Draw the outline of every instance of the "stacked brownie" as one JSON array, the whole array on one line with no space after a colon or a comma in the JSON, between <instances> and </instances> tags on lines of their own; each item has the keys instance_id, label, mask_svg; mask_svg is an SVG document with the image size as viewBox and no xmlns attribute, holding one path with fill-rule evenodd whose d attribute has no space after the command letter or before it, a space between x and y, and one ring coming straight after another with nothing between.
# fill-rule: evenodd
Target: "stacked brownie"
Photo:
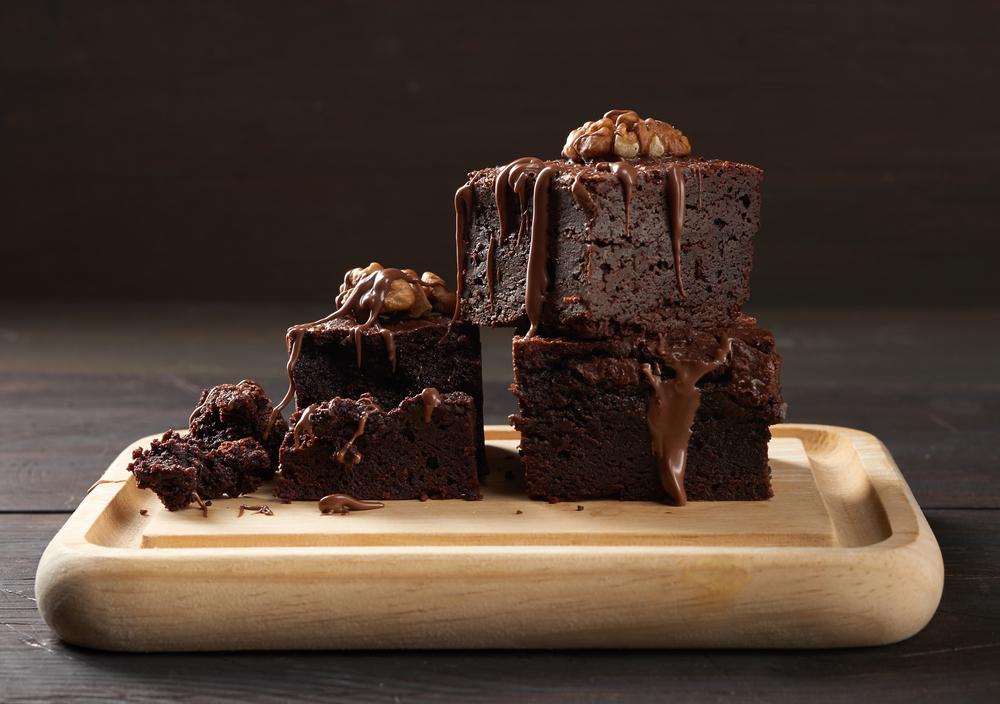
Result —
<instances>
[{"instance_id":1,"label":"stacked brownie","mask_svg":"<svg viewBox=\"0 0 1000 704\"><path fill-rule=\"evenodd\" d=\"M453 321L455 296L435 274L388 268L376 263L347 272L333 313L320 320L291 327L287 333L289 391L273 412L275 420L295 396L296 409L280 447L279 467L273 490L280 499L317 500L332 494L354 494L358 499L479 498L479 477L486 469L483 437L481 359L478 327Z\"/></svg>"},{"instance_id":2,"label":"stacked brownie","mask_svg":"<svg viewBox=\"0 0 1000 704\"><path fill-rule=\"evenodd\" d=\"M514 387L520 412L511 419L522 435L521 450L528 490L533 497L555 500L593 498L696 500L764 499L771 495L767 450L770 425L783 419L779 360L772 335L741 312L748 297L754 235L759 227L761 169L733 162L691 158L689 141L671 125L618 109L570 133L561 161L521 158L505 166L473 172L456 196L459 316L477 325L518 328L522 334L514 339Z\"/></svg>"}]
</instances>

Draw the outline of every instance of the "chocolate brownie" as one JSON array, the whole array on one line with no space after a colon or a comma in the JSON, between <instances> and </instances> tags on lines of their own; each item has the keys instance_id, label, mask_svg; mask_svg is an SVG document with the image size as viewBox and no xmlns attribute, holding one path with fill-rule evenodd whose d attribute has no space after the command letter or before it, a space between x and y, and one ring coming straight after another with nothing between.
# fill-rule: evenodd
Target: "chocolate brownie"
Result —
<instances>
[{"instance_id":1,"label":"chocolate brownie","mask_svg":"<svg viewBox=\"0 0 1000 704\"><path fill-rule=\"evenodd\" d=\"M430 387L446 392L461 391L473 397L477 420L475 431L478 468L483 475L487 470L483 434L481 356L478 327L455 322L455 293L448 291L441 278L429 271L420 276L410 269L385 268L376 261L365 267L346 272L334 312L319 320L290 327L287 334L289 390L272 417L276 417L294 396L297 410L337 397L356 398L368 392L380 405L392 407Z\"/></svg>"},{"instance_id":2,"label":"chocolate brownie","mask_svg":"<svg viewBox=\"0 0 1000 704\"><path fill-rule=\"evenodd\" d=\"M357 399L337 398L309 405L291 416L293 429L286 434L280 452L280 469L275 478L274 491L279 498L298 500L318 500L330 494L348 494L360 499L480 498L476 457L476 430L480 428L475 400L469 395L461 392L439 393L433 388L406 398L397 406L381 406L373 395L365 394Z\"/></svg>"},{"instance_id":3,"label":"chocolate brownie","mask_svg":"<svg viewBox=\"0 0 1000 704\"><path fill-rule=\"evenodd\" d=\"M482 414L481 352L478 327L456 323L449 329L450 319L440 314L422 318L383 321L379 330L373 327L358 331L354 320L337 318L304 331L300 353L292 371L296 388L296 407L300 410L314 403L337 397L355 398L369 392L382 407L393 407L427 387L437 388L443 392L460 391L472 396L477 421L475 432L478 461L485 472ZM358 348L361 362L358 366Z\"/></svg>"},{"instance_id":4,"label":"chocolate brownie","mask_svg":"<svg viewBox=\"0 0 1000 704\"><path fill-rule=\"evenodd\" d=\"M194 502L226 496L233 497L254 491L271 470L272 464L267 452L257 440L250 437L216 442L199 439L191 435L183 436L172 430L152 442L150 449L136 449L128 469L135 475L139 489L153 489L168 510L176 511Z\"/></svg>"},{"instance_id":5,"label":"chocolate brownie","mask_svg":"<svg viewBox=\"0 0 1000 704\"><path fill-rule=\"evenodd\" d=\"M535 321L543 334L594 337L696 327L715 328L735 320L748 297L754 238L759 225L763 171L753 166L726 161L685 158L613 160L583 163L528 158L472 173L456 198L456 241L458 250L461 319L484 326L521 328ZM532 318L529 274L534 267L537 314ZM532 241L537 255L529 267Z\"/></svg>"},{"instance_id":6,"label":"chocolate brownie","mask_svg":"<svg viewBox=\"0 0 1000 704\"><path fill-rule=\"evenodd\" d=\"M532 497L565 500L605 498L683 502L685 497L695 500L753 500L771 497L767 449L770 425L782 420L784 412L779 379L781 361L771 333L758 327L753 319L745 317L714 333L692 330L664 335L650 335L598 340L530 337L514 338L515 391L520 412L511 419L521 434L521 450L528 492Z\"/></svg>"},{"instance_id":7,"label":"chocolate brownie","mask_svg":"<svg viewBox=\"0 0 1000 704\"><path fill-rule=\"evenodd\" d=\"M247 437L251 437L263 444L276 467L279 446L288 426L283 419L278 421L274 433L265 437L265 432L272 410L272 403L261 386L253 380L244 380L236 384L222 384L203 391L189 420L190 435L213 446L225 440L236 440ZM264 479L273 474L273 469L267 469Z\"/></svg>"}]
</instances>

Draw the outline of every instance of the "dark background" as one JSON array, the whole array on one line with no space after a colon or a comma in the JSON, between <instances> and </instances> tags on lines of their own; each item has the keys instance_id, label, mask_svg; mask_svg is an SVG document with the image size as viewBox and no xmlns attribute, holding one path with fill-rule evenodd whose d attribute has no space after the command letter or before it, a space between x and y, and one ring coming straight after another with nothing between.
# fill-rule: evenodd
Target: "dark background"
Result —
<instances>
[{"instance_id":1,"label":"dark background","mask_svg":"<svg viewBox=\"0 0 1000 704\"><path fill-rule=\"evenodd\" d=\"M690 136L696 154L752 162L768 171L754 280L753 304L995 305L1000 297L993 272L1000 250L995 207L1000 195L997 70L1000 65L1000 3L880 2L579 2L570 3L198 2L3 2L0 13L0 297L253 300L330 300L345 268L373 260L452 275L452 194L469 170L529 154L556 156L569 129L611 107L627 107L673 122Z\"/></svg>"}]
</instances>

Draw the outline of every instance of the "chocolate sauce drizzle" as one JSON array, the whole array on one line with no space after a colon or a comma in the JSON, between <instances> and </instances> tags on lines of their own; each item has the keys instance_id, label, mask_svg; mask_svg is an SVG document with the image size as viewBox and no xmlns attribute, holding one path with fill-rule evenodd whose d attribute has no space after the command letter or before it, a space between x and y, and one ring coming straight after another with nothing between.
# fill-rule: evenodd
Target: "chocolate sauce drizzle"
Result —
<instances>
[{"instance_id":1,"label":"chocolate sauce drizzle","mask_svg":"<svg viewBox=\"0 0 1000 704\"><path fill-rule=\"evenodd\" d=\"M548 262L549 190L553 178L559 174L558 169L552 166L546 166L537 175L534 187L532 208L533 212L525 289L525 308L530 324L526 337L534 337L541 321L542 309L549 283L547 270Z\"/></svg>"},{"instance_id":2,"label":"chocolate sauce drizzle","mask_svg":"<svg viewBox=\"0 0 1000 704\"><path fill-rule=\"evenodd\" d=\"M300 438L309 437L315 437L312 422L312 414L317 404L313 403L303 410L298 421L296 423L293 430L294 449L299 450L302 446Z\"/></svg>"},{"instance_id":3,"label":"chocolate sauce drizzle","mask_svg":"<svg viewBox=\"0 0 1000 704\"><path fill-rule=\"evenodd\" d=\"M360 463L362 459L362 455L354 445L357 439L364 435L368 418L373 413L379 410L378 406L373 401L369 401L366 407L363 409L355 431L346 444L335 453L334 457L338 463L356 465ZM350 453L350 462L348 462L348 453Z\"/></svg>"},{"instance_id":4,"label":"chocolate sauce drizzle","mask_svg":"<svg viewBox=\"0 0 1000 704\"><path fill-rule=\"evenodd\" d=\"M251 505L241 504L238 513L237 518L242 517L246 511L251 511L257 514L268 516L273 516L274 514L271 508L267 504L255 505Z\"/></svg>"},{"instance_id":5,"label":"chocolate sauce drizzle","mask_svg":"<svg viewBox=\"0 0 1000 704\"><path fill-rule=\"evenodd\" d=\"M642 369L653 390L647 405L647 421L652 440L652 450L657 462L661 485L677 505L685 505L687 500L684 483L688 446L696 413L700 404L700 392L696 385L701 378L724 364L732 349L732 339L727 336L722 337L711 361L695 360L682 361L663 354L666 350L662 335L657 350L663 357L663 363L673 369L676 374L675 378L663 379L658 368L654 371L652 365L644 364Z\"/></svg>"},{"instance_id":6,"label":"chocolate sauce drizzle","mask_svg":"<svg viewBox=\"0 0 1000 704\"><path fill-rule=\"evenodd\" d=\"M674 265L677 289L682 298L686 298L686 293L683 284L681 265L681 241L685 216L685 184L682 168L675 163L667 172L667 194L668 208L671 220L671 233Z\"/></svg>"},{"instance_id":7,"label":"chocolate sauce drizzle","mask_svg":"<svg viewBox=\"0 0 1000 704\"><path fill-rule=\"evenodd\" d=\"M424 423L430 423L434 411L441 403L441 397L439 391L435 388L429 387L423 389L420 395L424 406Z\"/></svg>"},{"instance_id":8,"label":"chocolate sauce drizzle","mask_svg":"<svg viewBox=\"0 0 1000 704\"><path fill-rule=\"evenodd\" d=\"M345 515L353 511L360 511L378 509L384 508L384 503L376 501L367 501L359 500L349 495L340 493L324 496L318 503L318 507L321 513L325 515L332 514L341 514Z\"/></svg>"},{"instance_id":9,"label":"chocolate sauce drizzle","mask_svg":"<svg viewBox=\"0 0 1000 704\"><path fill-rule=\"evenodd\" d=\"M622 187L625 212L625 229L627 235L630 230L630 208L632 195L637 178L637 169L631 164L624 161L611 163L610 167L611 171L618 179Z\"/></svg>"},{"instance_id":10,"label":"chocolate sauce drizzle","mask_svg":"<svg viewBox=\"0 0 1000 704\"><path fill-rule=\"evenodd\" d=\"M315 321L290 327L285 335L288 352L286 371L289 382L288 390L283 398L274 408L269 418L264 434L266 440L277 419L293 398L296 390L293 371L299 357L305 332L310 328L327 323L337 318L351 316L358 322L353 331L355 343L357 364L361 367L362 355L362 332L373 326L381 330L377 322L393 281L402 279L411 284L427 287L431 285L394 268L386 268L369 273L359 280L348 292L339 307L330 315ZM395 343L390 352L388 342L387 349L392 365L395 370ZM459 304L456 296L456 315Z\"/></svg>"},{"instance_id":11,"label":"chocolate sauce drizzle","mask_svg":"<svg viewBox=\"0 0 1000 704\"><path fill-rule=\"evenodd\" d=\"M455 306L451 322L454 324L460 317L462 293L464 289L465 265L465 242L469 235L469 228L471 224L474 202L474 190L472 183L477 173L465 184L456 191L454 202L455 212L456 271Z\"/></svg>"},{"instance_id":12,"label":"chocolate sauce drizzle","mask_svg":"<svg viewBox=\"0 0 1000 704\"><path fill-rule=\"evenodd\" d=\"M544 161L535 157L522 157L511 162L497 172L494 181L494 192L499 224L499 229L496 237L491 237L487 248L487 288L489 299L493 303L496 276L495 253L496 248L502 245L508 234L509 226L508 217L509 213L508 196L511 191L518 197L519 213L516 243L520 243L527 225L528 200L527 195L527 186L529 176L538 174L544 167Z\"/></svg>"},{"instance_id":13,"label":"chocolate sauce drizzle","mask_svg":"<svg viewBox=\"0 0 1000 704\"><path fill-rule=\"evenodd\" d=\"M596 201L585 184L584 179L600 171L609 171L615 175L622 187L625 213L625 226L626 234L630 231L631 221L630 217L632 196L640 173L646 173L628 160L616 162L601 162L589 167L582 168L575 176L571 190L575 202L588 217L587 227L590 228L597 215ZM666 172L666 197L671 236L673 258L677 289L682 298L686 298L681 267L681 246L685 213L685 186L682 167L674 163Z\"/></svg>"}]
</instances>

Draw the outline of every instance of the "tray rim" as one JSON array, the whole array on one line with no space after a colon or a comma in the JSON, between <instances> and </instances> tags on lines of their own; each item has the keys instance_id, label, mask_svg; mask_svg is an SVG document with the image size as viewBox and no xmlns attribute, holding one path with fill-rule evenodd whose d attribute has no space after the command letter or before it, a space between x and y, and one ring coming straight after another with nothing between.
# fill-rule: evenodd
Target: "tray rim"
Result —
<instances>
[{"instance_id":1,"label":"tray rim","mask_svg":"<svg viewBox=\"0 0 1000 704\"><path fill-rule=\"evenodd\" d=\"M859 546L619 545L468 545L189 547L139 548L102 545L90 539L105 511L129 484L101 484L86 496L45 550L36 573L36 595L42 616L61 638L78 645L116 650L160 650L221 649L210 640L205 648L180 647L168 640L159 647L131 634L125 639L76 604L98 604L102 597L98 586L129 578L136 569L148 574L169 568L180 557L189 565L219 569L233 580L244 579L270 561L279 561L285 570L319 579L331 576L335 557L350 557L359 574L375 577L389 566L408 574L431 562L461 577L463 567L473 563L498 579L527 576L544 567L545 560L557 556L573 565L614 564L663 579L680 579L687 571L737 564L750 574L763 569L779 573L809 566L835 582L845 574L875 570L892 579L913 581L909 593L923 595L912 603L879 603L870 618L874 636L857 627L816 633L805 639L786 632L749 634L734 638L682 638L678 641L617 643L625 647L693 646L698 647L830 647L886 644L904 639L923 629L936 610L943 590L944 568L938 543L887 447L874 435L850 428L812 424L786 424L771 427L775 437L811 438L821 445L832 436L844 438L856 452L878 450L885 461L881 467L860 459L890 532L882 541ZM345 647L604 647L616 643L562 642L557 638L517 641L451 637L420 644L405 639L383 645L360 640L348 642ZM129 476L123 467L133 448L156 435L137 440L123 450L100 478L120 480ZM280 642L261 641L247 645L223 643L224 648L288 648ZM517 439L517 432L505 426L486 426L501 439ZM850 609L850 600L834 594L835 609ZM339 647L334 642L304 647ZM115 604L126 613L129 604Z\"/></svg>"}]
</instances>

